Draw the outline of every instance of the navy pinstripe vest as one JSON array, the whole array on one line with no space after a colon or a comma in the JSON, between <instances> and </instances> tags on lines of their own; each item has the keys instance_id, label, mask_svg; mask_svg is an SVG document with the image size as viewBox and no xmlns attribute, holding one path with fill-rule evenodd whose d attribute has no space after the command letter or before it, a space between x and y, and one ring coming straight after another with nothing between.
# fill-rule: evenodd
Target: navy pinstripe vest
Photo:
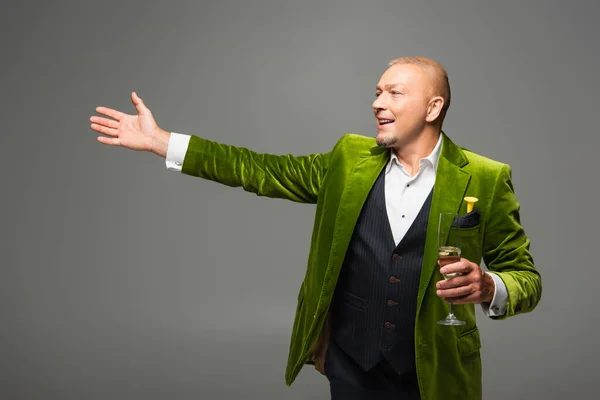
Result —
<instances>
[{"instance_id":1,"label":"navy pinstripe vest","mask_svg":"<svg viewBox=\"0 0 600 400\"><path fill-rule=\"evenodd\" d=\"M385 205L385 169L383 169L367 198L356 224L339 277L331 308L332 336L338 346L365 370L369 370L385 357L399 374L406 372L414 368L414 329L418 288L423 257L428 219L433 189L427 198L415 220L400 243L396 247L391 231Z\"/></svg>"}]
</instances>

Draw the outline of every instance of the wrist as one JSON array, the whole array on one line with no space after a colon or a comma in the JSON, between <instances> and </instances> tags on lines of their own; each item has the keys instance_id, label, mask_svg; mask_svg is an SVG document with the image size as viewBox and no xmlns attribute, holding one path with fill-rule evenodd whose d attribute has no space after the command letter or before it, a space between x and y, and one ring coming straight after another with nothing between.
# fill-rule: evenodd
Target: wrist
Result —
<instances>
[{"instance_id":1,"label":"wrist","mask_svg":"<svg viewBox=\"0 0 600 400\"><path fill-rule=\"evenodd\" d=\"M164 130L158 127L157 128L152 138L151 152L160 156L166 158L167 151L170 137L171 133Z\"/></svg>"},{"instance_id":2,"label":"wrist","mask_svg":"<svg viewBox=\"0 0 600 400\"><path fill-rule=\"evenodd\" d=\"M483 276L483 287L482 289L483 293L483 297L484 303L491 303L494 297L495 289L495 282L493 278L488 274L483 271L482 270Z\"/></svg>"}]
</instances>

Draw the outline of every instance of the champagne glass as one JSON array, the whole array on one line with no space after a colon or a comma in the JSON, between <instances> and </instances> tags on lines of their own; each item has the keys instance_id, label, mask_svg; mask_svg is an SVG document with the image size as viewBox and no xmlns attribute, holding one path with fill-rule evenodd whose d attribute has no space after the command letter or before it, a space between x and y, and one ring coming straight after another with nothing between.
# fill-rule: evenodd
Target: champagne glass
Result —
<instances>
[{"instance_id":1,"label":"champagne glass","mask_svg":"<svg viewBox=\"0 0 600 400\"><path fill-rule=\"evenodd\" d=\"M457 213L440 213L438 225L438 262L440 267L460 261L461 255L460 237L456 231L461 228L455 224ZM452 303L450 299L449 310L449 314L445 319L438 321L438 324L448 326L460 326L467 323L458 319L452 312ZM445 279L450 279L457 275L455 272L450 274L443 274ZM450 229L454 226L455 229Z\"/></svg>"}]
</instances>

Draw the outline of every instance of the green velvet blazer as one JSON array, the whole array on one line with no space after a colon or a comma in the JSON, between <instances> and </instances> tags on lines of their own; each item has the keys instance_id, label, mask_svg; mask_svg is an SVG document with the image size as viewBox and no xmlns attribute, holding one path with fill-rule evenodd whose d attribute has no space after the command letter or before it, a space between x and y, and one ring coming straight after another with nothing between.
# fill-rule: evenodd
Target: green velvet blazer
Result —
<instances>
[{"instance_id":1,"label":"green velvet blazer","mask_svg":"<svg viewBox=\"0 0 600 400\"><path fill-rule=\"evenodd\" d=\"M519 206L513 190L510 167L458 147L444 133L426 236L426 244L419 285L414 337L418 380L422 399L481 399L481 383L480 338L473 304L454 306L454 314L468 323L464 326L456 327L439 326L436 322L448 314L447 304L436 295L435 283L443 279L437 266L437 217L440 212L466 213L465 195L479 198L476 207L481 212L480 225L467 230L461 239L462 256L478 264L483 260L488 269L498 274L505 284L508 292L507 312L500 319L531 311L539 302L542 290L540 275L536 270L529 249L530 241L520 223ZM321 332L354 227L364 202L379 173L389 160L389 150L377 146L374 138L348 134L342 137L330 152L305 156L259 154L248 149L224 145L195 136L191 137L182 168L183 173L215 181L233 187L241 187L258 195L317 205L305 278L300 286L285 378L290 386L304 365Z\"/></svg>"}]
</instances>

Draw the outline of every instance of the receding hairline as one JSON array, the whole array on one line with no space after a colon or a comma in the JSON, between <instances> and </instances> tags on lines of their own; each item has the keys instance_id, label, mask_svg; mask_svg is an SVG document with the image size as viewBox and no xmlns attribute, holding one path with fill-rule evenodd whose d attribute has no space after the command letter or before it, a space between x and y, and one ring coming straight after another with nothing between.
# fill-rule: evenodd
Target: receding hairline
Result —
<instances>
[{"instance_id":1,"label":"receding hairline","mask_svg":"<svg viewBox=\"0 0 600 400\"><path fill-rule=\"evenodd\" d=\"M422 68L426 72L433 74L433 80L436 92L435 95L438 95L444 98L444 105L443 109L444 115L450 105L451 95L448 76L446 69L438 62L430 58L419 56L405 56L392 59L388 64L388 68L399 64L407 64L416 65Z\"/></svg>"}]
</instances>

